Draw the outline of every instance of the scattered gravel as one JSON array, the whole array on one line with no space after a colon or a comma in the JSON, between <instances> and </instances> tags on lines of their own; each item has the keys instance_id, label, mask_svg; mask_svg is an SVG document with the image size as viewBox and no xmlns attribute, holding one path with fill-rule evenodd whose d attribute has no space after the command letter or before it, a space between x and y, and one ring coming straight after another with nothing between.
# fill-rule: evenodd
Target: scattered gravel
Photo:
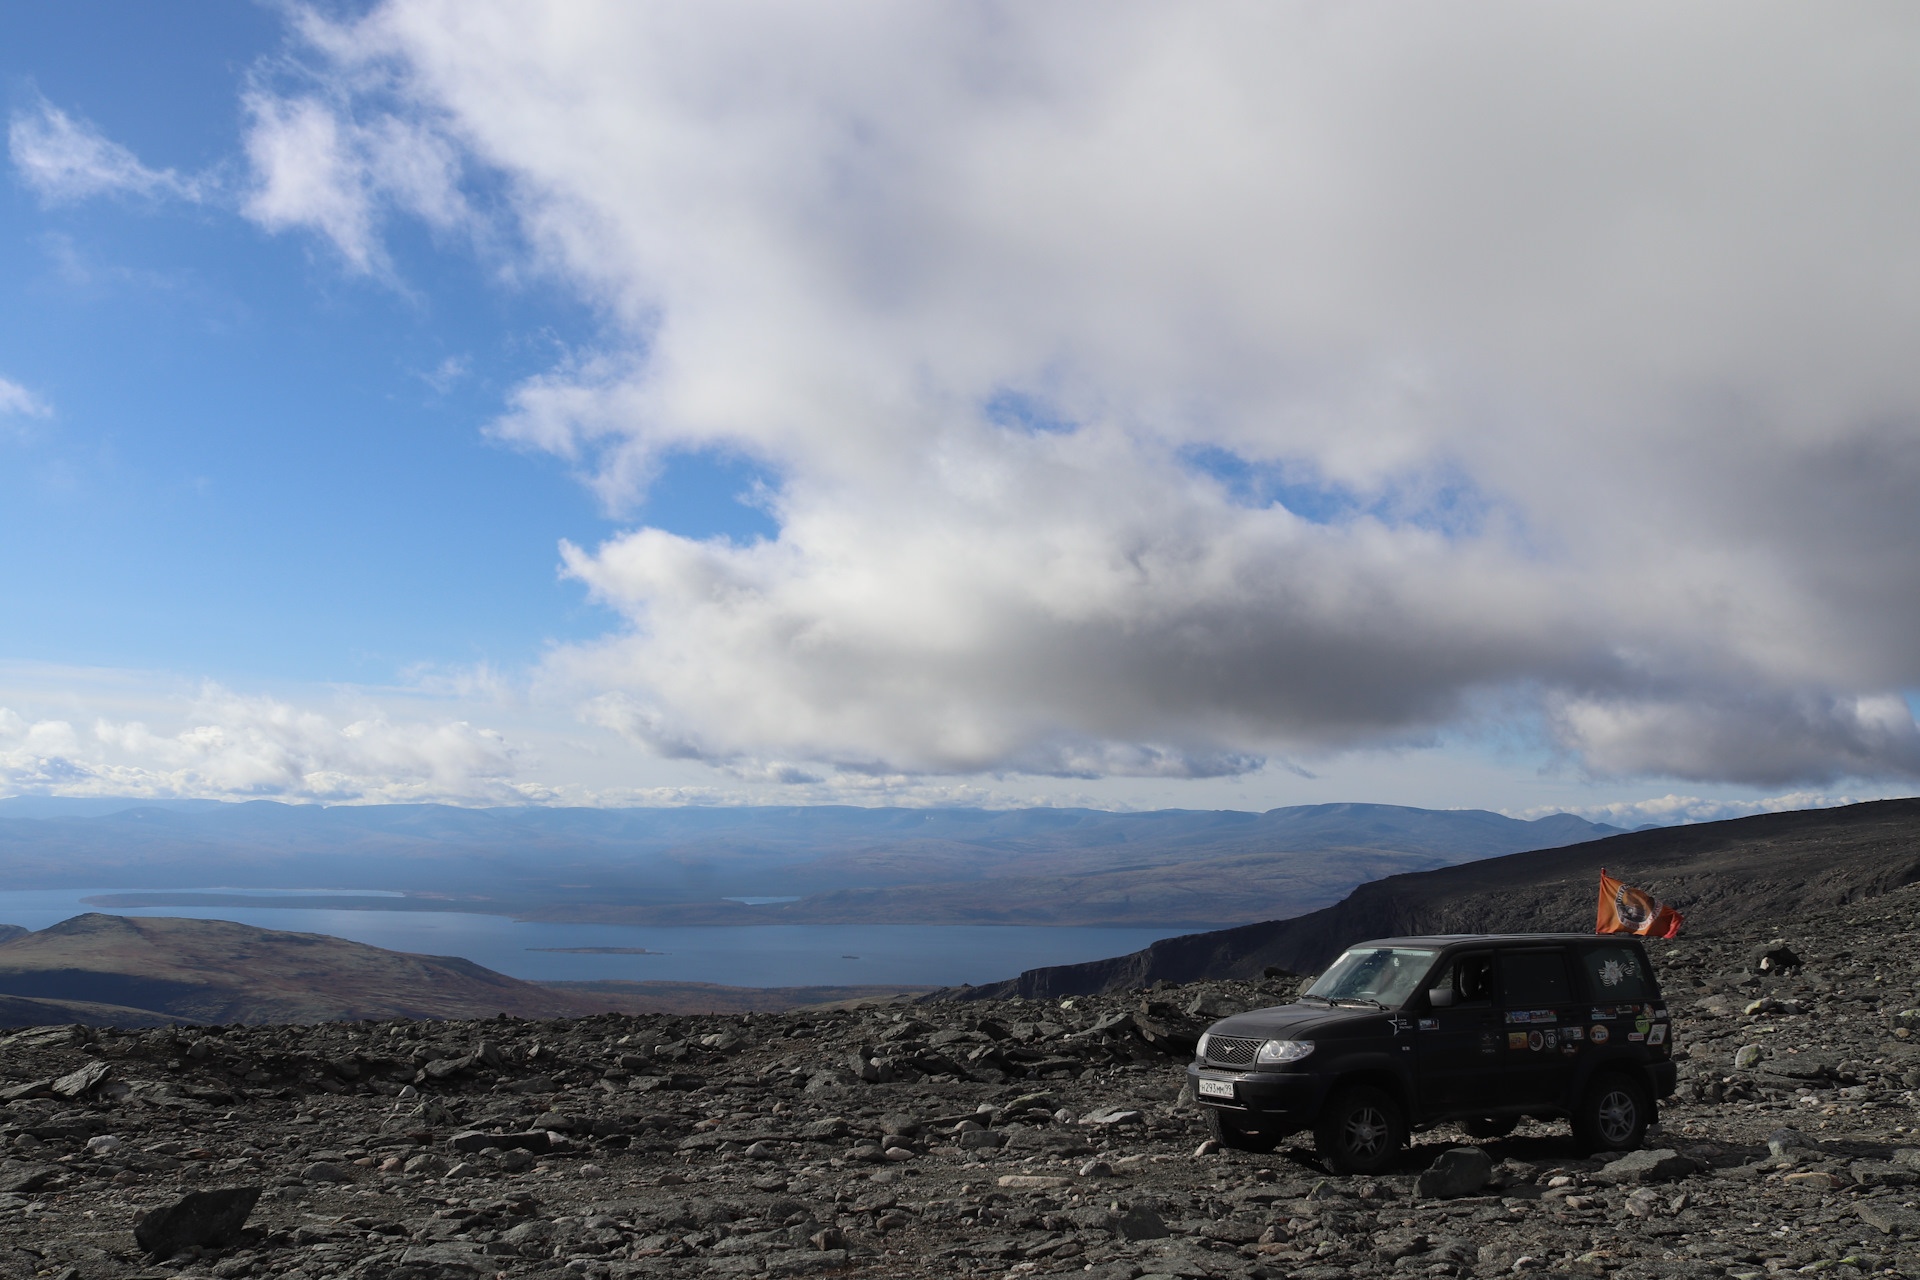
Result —
<instances>
[{"instance_id":1,"label":"scattered gravel","mask_svg":"<svg viewBox=\"0 0 1920 1280\"><path fill-rule=\"evenodd\" d=\"M1920 1275L1920 1138L1913 1109L1920 1073L1920 890L1902 889L1858 906L1755 931L1651 943L1677 1026L1682 1086L1642 1152L1609 1163L1575 1157L1564 1125L1527 1122L1508 1138L1476 1143L1452 1128L1421 1133L1392 1177L1327 1178L1304 1138L1270 1157L1212 1150L1182 1082L1190 1038L1218 1015L1285 1000L1297 982L1211 983L1052 1001L946 1001L713 1017L603 1015L554 1021L396 1022L120 1031L42 1027L0 1038L0 1275L65 1277L273 1277L279 1280L476 1280L493 1277L1045 1275L1215 1277L1590 1276ZM135 1246L134 1224L198 1191L262 1189L242 1233L155 1260ZM1418 1179L1445 1151L1480 1147L1487 1159L1450 1157L1444 1168L1472 1173L1473 1194L1422 1199Z\"/></svg>"}]
</instances>

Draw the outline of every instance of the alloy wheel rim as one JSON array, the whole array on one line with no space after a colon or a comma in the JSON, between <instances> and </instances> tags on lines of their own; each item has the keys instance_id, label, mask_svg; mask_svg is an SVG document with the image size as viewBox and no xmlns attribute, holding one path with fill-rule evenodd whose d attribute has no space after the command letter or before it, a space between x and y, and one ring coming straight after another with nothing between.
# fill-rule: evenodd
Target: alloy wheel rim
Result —
<instances>
[{"instance_id":1,"label":"alloy wheel rim","mask_svg":"<svg viewBox=\"0 0 1920 1280\"><path fill-rule=\"evenodd\" d=\"M1357 1156L1370 1156L1377 1153L1384 1141L1386 1126L1385 1117L1375 1108L1363 1108L1355 1112L1349 1117L1345 1127L1349 1150Z\"/></svg>"},{"instance_id":2,"label":"alloy wheel rim","mask_svg":"<svg viewBox=\"0 0 1920 1280\"><path fill-rule=\"evenodd\" d=\"M1597 1120L1601 1134L1609 1143L1620 1143L1626 1141L1632 1134L1637 1117L1634 1099L1623 1090L1613 1090L1603 1096L1598 1107Z\"/></svg>"}]
</instances>

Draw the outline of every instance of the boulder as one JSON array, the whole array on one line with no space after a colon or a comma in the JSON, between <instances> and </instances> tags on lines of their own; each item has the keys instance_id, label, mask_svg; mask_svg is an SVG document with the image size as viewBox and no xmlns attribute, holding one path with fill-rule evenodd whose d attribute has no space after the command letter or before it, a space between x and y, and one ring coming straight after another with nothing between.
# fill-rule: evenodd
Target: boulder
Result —
<instances>
[{"instance_id":1,"label":"boulder","mask_svg":"<svg viewBox=\"0 0 1920 1280\"><path fill-rule=\"evenodd\" d=\"M1592 1174L1592 1181L1612 1185L1669 1181L1686 1177L1702 1169L1700 1162L1671 1148L1631 1151Z\"/></svg>"},{"instance_id":2,"label":"boulder","mask_svg":"<svg viewBox=\"0 0 1920 1280\"><path fill-rule=\"evenodd\" d=\"M1789 1151L1797 1149L1816 1150L1815 1144L1802 1133L1795 1129L1783 1127L1775 1129L1766 1138L1770 1156L1775 1159L1783 1158Z\"/></svg>"},{"instance_id":3,"label":"boulder","mask_svg":"<svg viewBox=\"0 0 1920 1280\"><path fill-rule=\"evenodd\" d=\"M1867 1200L1859 1204L1856 1211L1861 1220L1887 1234L1906 1236L1920 1236L1920 1212L1883 1200Z\"/></svg>"},{"instance_id":4,"label":"boulder","mask_svg":"<svg viewBox=\"0 0 1920 1280\"><path fill-rule=\"evenodd\" d=\"M1171 1233L1159 1214L1150 1209L1137 1207L1125 1210L1113 1221L1112 1228L1116 1235L1130 1242L1143 1240L1168 1238Z\"/></svg>"},{"instance_id":5,"label":"boulder","mask_svg":"<svg viewBox=\"0 0 1920 1280\"><path fill-rule=\"evenodd\" d=\"M1416 1195L1421 1198L1451 1198L1476 1194L1487 1184L1493 1168L1490 1156L1480 1147L1458 1147L1442 1152L1419 1177L1416 1184Z\"/></svg>"},{"instance_id":6,"label":"boulder","mask_svg":"<svg viewBox=\"0 0 1920 1280\"><path fill-rule=\"evenodd\" d=\"M490 1147L505 1149L521 1149L543 1154L550 1149L552 1139L549 1130L539 1129L525 1132L500 1133L472 1130L458 1132L448 1139L448 1146L455 1152L471 1154Z\"/></svg>"},{"instance_id":7,"label":"boulder","mask_svg":"<svg viewBox=\"0 0 1920 1280\"><path fill-rule=\"evenodd\" d=\"M0 1193L25 1194L40 1189L62 1172L58 1166L7 1159L0 1162Z\"/></svg>"},{"instance_id":8,"label":"boulder","mask_svg":"<svg viewBox=\"0 0 1920 1280\"><path fill-rule=\"evenodd\" d=\"M1751 972L1772 975L1796 972L1803 967L1804 961L1782 940L1776 939L1766 945L1755 948L1748 953L1746 968Z\"/></svg>"},{"instance_id":9,"label":"boulder","mask_svg":"<svg viewBox=\"0 0 1920 1280\"><path fill-rule=\"evenodd\" d=\"M108 1078L112 1068L107 1062L95 1060L53 1081L49 1087L51 1092L60 1098L69 1099L81 1098L94 1090Z\"/></svg>"},{"instance_id":10,"label":"boulder","mask_svg":"<svg viewBox=\"0 0 1920 1280\"><path fill-rule=\"evenodd\" d=\"M223 1247L232 1242L243 1229L261 1194L261 1186L251 1185L192 1192L174 1202L146 1213L135 1223L134 1236L138 1246L157 1260L164 1260L189 1247Z\"/></svg>"}]
</instances>

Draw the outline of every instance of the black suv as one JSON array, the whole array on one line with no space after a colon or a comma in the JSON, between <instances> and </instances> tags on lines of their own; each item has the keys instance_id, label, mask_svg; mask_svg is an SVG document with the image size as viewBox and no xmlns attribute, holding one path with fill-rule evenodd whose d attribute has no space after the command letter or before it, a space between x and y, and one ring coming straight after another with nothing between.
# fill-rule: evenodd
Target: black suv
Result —
<instances>
[{"instance_id":1,"label":"black suv","mask_svg":"<svg viewBox=\"0 0 1920 1280\"><path fill-rule=\"evenodd\" d=\"M1583 1151L1637 1148L1655 1115L1655 1099L1669 1097L1676 1087L1669 1014L1640 940L1620 935L1441 935L1374 940L1349 948L1293 1004L1239 1014L1214 1024L1199 1042L1188 1080L1222 1146L1268 1152L1290 1133L1311 1128L1322 1159L1338 1173L1378 1173L1392 1165L1411 1130L1461 1120L1475 1137L1496 1137L1511 1131L1521 1116L1568 1118Z\"/></svg>"}]
</instances>

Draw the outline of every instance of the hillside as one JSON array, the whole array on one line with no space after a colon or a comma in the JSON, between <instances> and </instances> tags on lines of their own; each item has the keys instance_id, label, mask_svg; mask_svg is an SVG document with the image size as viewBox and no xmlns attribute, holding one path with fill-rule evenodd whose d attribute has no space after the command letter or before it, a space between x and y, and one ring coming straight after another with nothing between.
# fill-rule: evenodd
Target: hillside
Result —
<instances>
[{"instance_id":1,"label":"hillside","mask_svg":"<svg viewBox=\"0 0 1920 1280\"><path fill-rule=\"evenodd\" d=\"M1528 823L1483 811L1437 811L1356 803L1303 806L1267 811L923 810L834 807L706 809L457 809L432 805L296 806L268 802L186 807L20 798L0 801L0 888L143 886L145 891L90 899L101 907L306 907L483 912L544 921L666 925L698 924L981 923L1205 926L1290 915L1330 904L1363 880L1612 834L1616 830L1559 814ZM320 886L384 892L294 900L246 891ZM728 898L789 897L800 901L747 907Z\"/></svg>"},{"instance_id":2,"label":"hillside","mask_svg":"<svg viewBox=\"0 0 1920 1280\"><path fill-rule=\"evenodd\" d=\"M323 935L260 929L228 922L86 914L0 943L0 995L25 999L0 1004L0 1021L14 1026L64 1022L150 1026L177 1021L203 1023L313 1022L365 1018L478 1018L500 1014L547 1017L605 1009L604 1004L507 977L457 957L431 957L398 953ZM47 1001L66 1008L58 1017L46 1016Z\"/></svg>"},{"instance_id":3,"label":"hillside","mask_svg":"<svg viewBox=\"0 0 1920 1280\"><path fill-rule=\"evenodd\" d=\"M1693 932L1710 933L1749 923L1786 926L1809 910L1855 903L1920 879L1920 799L1901 799L1625 834L1566 847L1526 852L1366 883L1333 906L1292 918L1166 939L1136 953L1090 963L1033 970L973 992L981 998L1053 997L1207 978L1255 978L1268 966L1315 973L1346 946L1366 938L1417 933L1584 930L1592 927L1601 867L1683 911Z\"/></svg>"}]
</instances>

